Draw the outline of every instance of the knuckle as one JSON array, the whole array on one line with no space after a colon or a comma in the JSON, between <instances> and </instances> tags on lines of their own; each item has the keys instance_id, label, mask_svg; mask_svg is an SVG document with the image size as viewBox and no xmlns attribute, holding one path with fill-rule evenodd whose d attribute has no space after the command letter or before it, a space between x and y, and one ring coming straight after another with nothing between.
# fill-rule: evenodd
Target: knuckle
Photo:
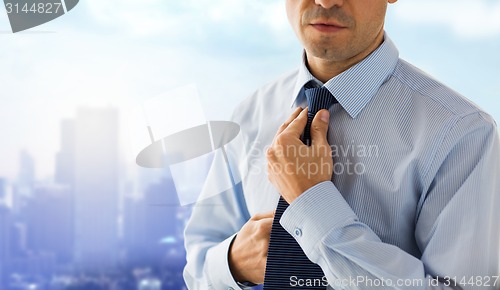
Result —
<instances>
[{"instance_id":1,"label":"knuckle","mask_svg":"<svg viewBox=\"0 0 500 290\"><path fill-rule=\"evenodd\" d=\"M258 214L253 215L250 219L250 220L254 222L260 220L260 214L256 213Z\"/></svg>"},{"instance_id":2,"label":"knuckle","mask_svg":"<svg viewBox=\"0 0 500 290\"><path fill-rule=\"evenodd\" d=\"M275 155L275 151L273 147L269 147L266 151L266 154L267 158L273 158Z\"/></svg>"},{"instance_id":3,"label":"knuckle","mask_svg":"<svg viewBox=\"0 0 500 290\"><path fill-rule=\"evenodd\" d=\"M323 128L324 127L318 124L312 124L311 127L312 130L317 131L322 131Z\"/></svg>"},{"instance_id":4,"label":"knuckle","mask_svg":"<svg viewBox=\"0 0 500 290\"><path fill-rule=\"evenodd\" d=\"M258 221L260 222L257 222L256 227L257 233L261 233L265 232L265 227L262 222Z\"/></svg>"},{"instance_id":5,"label":"knuckle","mask_svg":"<svg viewBox=\"0 0 500 290\"><path fill-rule=\"evenodd\" d=\"M283 145L287 143L288 138L288 134L284 133L283 133L279 135L278 135L276 139L276 145L282 146Z\"/></svg>"}]
</instances>

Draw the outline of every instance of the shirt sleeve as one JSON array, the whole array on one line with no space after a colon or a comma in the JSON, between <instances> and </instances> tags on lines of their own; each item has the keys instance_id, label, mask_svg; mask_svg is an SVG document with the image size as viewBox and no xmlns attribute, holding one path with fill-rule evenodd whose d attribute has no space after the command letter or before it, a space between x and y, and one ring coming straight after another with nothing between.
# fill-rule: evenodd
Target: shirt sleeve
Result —
<instances>
[{"instance_id":1,"label":"shirt sleeve","mask_svg":"<svg viewBox=\"0 0 500 290\"><path fill-rule=\"evenodd\" d=\"M233 278L228 263L228 250L235 235L249 218L244 201L240 182L236 187L217 195L198 202L193 208L193 212L185 230L185 245L187 253L187 263L183 273L186 284L190 290L225 289L241 289Z\"/></svg>"},{"instance_id":2,"label":"shirt sleeve","mask_svg":"<svg viewBox=\"0 0 500 290\"><path fill-rule=\"evenodd\" d=\"M478 113L459 118L444 139L429 168L429 186L421 200L415 222L415 238L422 253L421 257L412 256L396 246L384 242L365 224L360 221L332 182L323 182L307 190L289 206L279 222L297 241L311 261L319 265L325 274L330 285L338 289L500 289L499 271L500 187L500 158L498 134L495 124L488 116Z\"/></svg>"}]
</instances>

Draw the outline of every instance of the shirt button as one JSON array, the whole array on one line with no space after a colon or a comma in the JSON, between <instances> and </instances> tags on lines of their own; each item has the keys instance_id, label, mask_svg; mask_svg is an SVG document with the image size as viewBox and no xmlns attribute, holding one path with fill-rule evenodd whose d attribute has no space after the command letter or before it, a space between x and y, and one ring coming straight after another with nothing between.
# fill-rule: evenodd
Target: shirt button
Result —
<instances>
[{"instance_id":1,"label":"shirt button","mask_svg":"<svg viewBox=\"0 0 500 290\"><path fill-rule=\"evenodd\" d=\"M226 290L234 290L234 288L230 287Z\"/></svg>"},{"instance_id":2,"label":"shirt button","mask_svg":"<svg viewBox=\"0 0 500 290\"><path fill-rule=\"evenodd\" d=\"M302 236L302 230L299 228L295 228L294 232L295 236L300 237Z\"/></svg>"}]
</instances>

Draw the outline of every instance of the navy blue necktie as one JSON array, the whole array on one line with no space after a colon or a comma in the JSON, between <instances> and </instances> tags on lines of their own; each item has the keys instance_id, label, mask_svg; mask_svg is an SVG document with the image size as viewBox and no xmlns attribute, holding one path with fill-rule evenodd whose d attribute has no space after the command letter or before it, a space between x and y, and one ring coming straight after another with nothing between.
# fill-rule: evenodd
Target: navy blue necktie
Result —
<instances>
[{"instance_id":1,"label":"navy blue necktie","mask_svg":"<svg viewBox=\"0 0 500 290\"><path fill-rule=\"evenodd\" d=\"M272 227L268 252L264 285L264 290L299 289L291 283L291 277L295 276L299 279L312 279L310 281L322 281L324 274L321 268L310 261L294 238L283 228L279 222L283 213L289 205L281 196L280 198L275 213ZM311 145L310 127L314 117L319 110L324 109L328 109L337 101L325 87L319 88L305 88L305 94L308 105L308 118L302 139L305 144ZM314 286L305 286L299 288L301 289L325 289L325 286L318 285Z\"/></svg>"}]
</instances>

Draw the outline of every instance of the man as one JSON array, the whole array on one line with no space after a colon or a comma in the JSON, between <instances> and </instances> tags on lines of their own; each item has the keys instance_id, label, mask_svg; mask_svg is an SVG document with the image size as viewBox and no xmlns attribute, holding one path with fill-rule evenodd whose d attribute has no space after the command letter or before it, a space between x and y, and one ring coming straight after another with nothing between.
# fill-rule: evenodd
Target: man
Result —
<instances>
[{"instance_id":1,"label":"man","mask_svg":"<svg viewBox=\"0 0 500 290\"><path fill-rule=\"evenodd\" d=\"M232 119L239 124L246 146L239 156L246 159L253 169L235 188L202 202L195 209L186 230L187 264L184 274L189 289L239 289L249 285L267 283L266 265L271 254L269 244L277 202L280 196L290 205L276 222L292 236L310 262L319 266L328 289L494 289L499 286L500 152L496 126L492 118L467 100L399 58L397 49L384 32L384 20L387 6L398 0L286 0L287 15L294 30L304 47L303 63L298 70L266 86L244 101L235 111ZM309 125L306 92L311 86L327 89L337 103L317 112ZM294 275L280 278L296 289L304 289L315 282ZM311 144L304 144L301 139L305 127L310 129ZM284 259L289 248L283 248L280 254Z\"/></svg>"}]
</instances>

